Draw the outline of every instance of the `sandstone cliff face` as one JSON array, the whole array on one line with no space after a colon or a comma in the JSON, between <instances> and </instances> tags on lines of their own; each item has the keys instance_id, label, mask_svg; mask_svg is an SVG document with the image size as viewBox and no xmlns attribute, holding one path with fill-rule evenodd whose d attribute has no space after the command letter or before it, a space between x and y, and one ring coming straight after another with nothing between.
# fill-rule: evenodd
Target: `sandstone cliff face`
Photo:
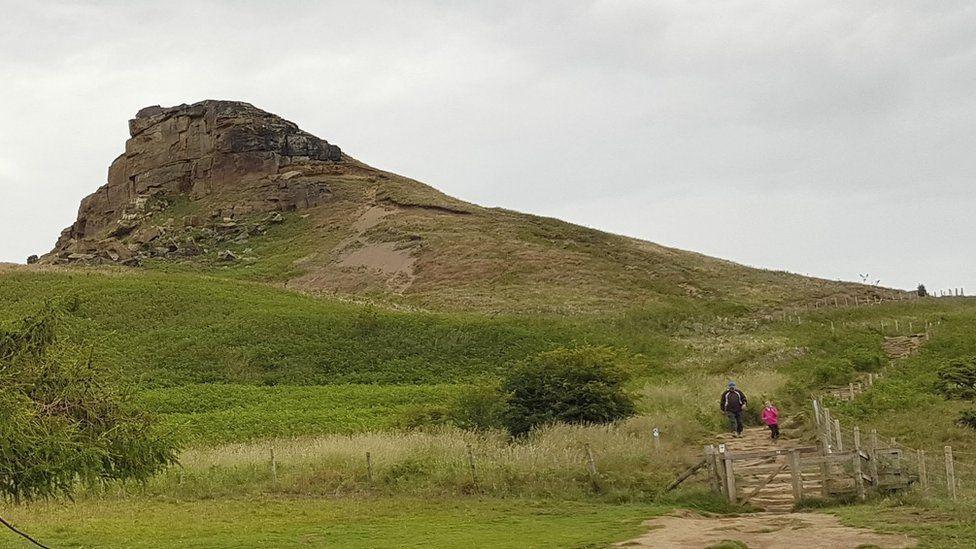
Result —
<instances>
[{"instance_id":1,"label":"sandstone cliff face","mask_svg":"<svg viewBox=\"0 0 976 549\"><path fill-rule=\"evenodd\" d=\"M208 101L168 108L156 106L144 108L129 123L131 138L126 142L125 151L110 165L107 183L82 201L77 220L63 232L52 252L40 259L46 263L119 261L132 262L144 251L151 254L157 246L150 245L158 232L139 223L164 207L176 196L215 205L212 216L223 224L232 224L237 215L296 210L317 206L329 197L329 189L325 183L300 177L308 168L341 163L347 160L338 147L301 130L293 123L242 102Z\"/></svg>"}]
</instances>

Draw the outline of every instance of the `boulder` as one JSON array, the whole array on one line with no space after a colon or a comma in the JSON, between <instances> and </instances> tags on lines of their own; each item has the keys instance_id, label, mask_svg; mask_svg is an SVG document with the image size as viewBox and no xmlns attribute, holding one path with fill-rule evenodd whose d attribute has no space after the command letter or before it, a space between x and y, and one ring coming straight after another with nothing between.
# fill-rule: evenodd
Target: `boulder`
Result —
<instances>
[{"instance_id":1,"label":"boulder","mask_svg":"<svg viewBox=\"0 0 976 549\"><path fill-rule=\"evenodd\" d=\"M230 262L237 261L239 258L235 253L229 250L224 250L218 253L217 258L219 261Z\"/></svg>"}]
</instances>

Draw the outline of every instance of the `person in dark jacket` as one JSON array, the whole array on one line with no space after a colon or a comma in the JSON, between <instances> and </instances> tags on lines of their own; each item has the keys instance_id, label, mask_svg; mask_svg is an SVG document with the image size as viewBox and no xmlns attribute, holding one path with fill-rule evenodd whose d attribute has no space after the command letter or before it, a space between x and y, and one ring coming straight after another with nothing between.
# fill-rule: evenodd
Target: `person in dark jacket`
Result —
<instances>
[{"instance_id":1,"label":"person in dark jacket","mask_svg":"<svg viewBox=\"0 0 976 549\"><path fill-rule=\"evenodd\" d=\"M736 436L740 436L743 430L742 411L746 406L747 400L743 392L736 388L735 382L729 381L728 388L722 395L720 402L721 410L726 414L729 419L731 429L735 432Z\"/></svg>"}]
</instances>

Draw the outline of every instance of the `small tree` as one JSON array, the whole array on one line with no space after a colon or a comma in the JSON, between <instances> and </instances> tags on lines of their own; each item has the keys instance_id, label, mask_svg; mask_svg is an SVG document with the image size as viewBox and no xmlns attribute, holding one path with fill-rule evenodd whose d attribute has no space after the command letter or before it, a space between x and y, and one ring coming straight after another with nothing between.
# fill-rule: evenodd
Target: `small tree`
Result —
<instances>
[{"instance_id":1,"label":"small tree","mask_svg":"<svg viewBox=\"0 0 976 549\"><path fill-rule=\"evenodd\" d=\"M588 346L574 349L559 349L541 353L515 367L504 380L501 391L508 396L504 419L505 426L512 435L521 435L538 426L554 422L579 423L606 423L633 415L635 411L634 399L625 391L623 385L627 378L626 372L618 366L616 356L609 348Z\"/></svg>"},{"instance_id":2,"label":"small tree","mask_svg":"<svg viewBox=\"0 0 976 549\"><path fill-rule=\"evenodd\" d=\"M928 296L928 293L926 288L925 285L920 283L917 287L917 295L920 297L924 297Z\"/></svg>"},{"instance_id":3,"label":"small tree","mask_svg":"<svg viewBox=\"0 0 976 549\"><path fill-rule=\"evenodd\" d=\"M59 343L56 336L59 313L52 307L39 314L28 318L16 329L0 329L0 497L17 502L59 495L71 495L76 479L91 483L129 479L144 481L168 464L175 462L175 444L168 438L153 434L152 422L146 414L134 410L98 375L91 357L81 357L68 346Z\"/></svg>"}]
</instances>

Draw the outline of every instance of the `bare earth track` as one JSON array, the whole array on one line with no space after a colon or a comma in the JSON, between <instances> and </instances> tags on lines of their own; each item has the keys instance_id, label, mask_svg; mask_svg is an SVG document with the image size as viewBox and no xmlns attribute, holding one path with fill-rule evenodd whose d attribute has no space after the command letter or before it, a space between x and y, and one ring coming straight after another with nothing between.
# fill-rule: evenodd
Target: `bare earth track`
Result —
<instances>
[{"instance_id":1,"label":"bare earth track","mask_svg":"<svg viewBox=\"0 0 976 549\"><path fill-rule=\"evenodd\" d=\"M678 549L701 549L729 540L739 541L751 549L852 549L860 547L875 547L885 549L898 549L914 547L916 542L905 535L880 534L870 530L843 526L836 516L819 513L790 513L782 514L764 513L727 517L708 517L689 512L656 518L644 523L652 529L646 534L633 540L617 544L618 547L646 547Z\"/></svg>"}]
</instances>

